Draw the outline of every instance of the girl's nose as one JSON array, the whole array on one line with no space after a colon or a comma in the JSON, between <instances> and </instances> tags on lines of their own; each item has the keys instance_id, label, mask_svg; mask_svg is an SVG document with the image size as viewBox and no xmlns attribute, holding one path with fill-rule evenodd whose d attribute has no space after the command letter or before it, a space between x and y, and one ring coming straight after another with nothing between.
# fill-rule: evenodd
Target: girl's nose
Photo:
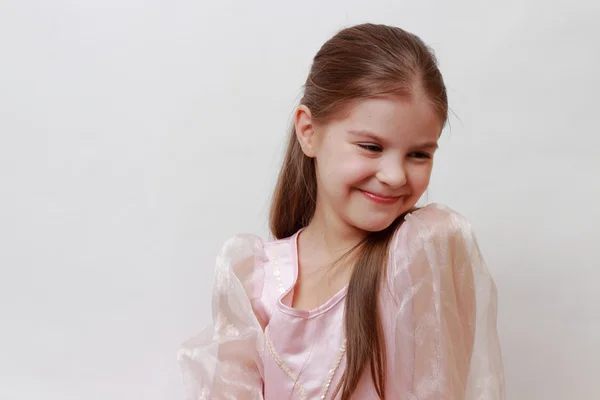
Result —
<instances>
[{"instance_id":1,"label":"girl's nose","mask_svg":"<svg viewBox=\"0 0 600 400\"><path fill-rule=\"evenodd\" d=\"M379 181L391 187L400 187L406 184L407 180L406 177L406 173L402 164L397 162L390 162L380 168L376 176Z\"/></svg>"}]
</instances>

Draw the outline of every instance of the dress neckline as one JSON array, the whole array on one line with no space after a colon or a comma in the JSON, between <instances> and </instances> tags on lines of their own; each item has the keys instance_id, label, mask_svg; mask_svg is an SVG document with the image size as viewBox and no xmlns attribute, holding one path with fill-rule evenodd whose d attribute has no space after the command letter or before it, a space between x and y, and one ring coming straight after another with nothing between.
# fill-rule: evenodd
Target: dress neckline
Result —
<instances>
[{"instance_id":1,"label":"dress neckline","mask_svg":"<svg viewBox=\"0 0 600 400\"><path fill-rule=\"evenodd\" d=\"M306 310L295 308L285 303L291 303L290 296L293 292L298 280L299 268L298 241L299 235L305 229L302 228L289 238L290 242L289 248L291 253L291 260L293 276L292 282L289 288L280 295L277 302L277 306L279 310L289 315L307 319L315 317L328 311L338 304L346 295L348 290L348 285L345 286L320 306L310 310Z\"/></svg>"}]
</instances>

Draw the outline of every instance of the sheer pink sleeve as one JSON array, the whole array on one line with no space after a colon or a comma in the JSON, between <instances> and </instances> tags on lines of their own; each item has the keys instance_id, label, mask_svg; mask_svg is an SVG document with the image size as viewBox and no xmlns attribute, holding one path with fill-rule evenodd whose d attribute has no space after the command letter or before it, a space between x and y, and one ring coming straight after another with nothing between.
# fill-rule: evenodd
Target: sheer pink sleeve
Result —
<instances>
[{"instance_id":1,"label":"sheer pink sleeve","mask_svg":"<svg viewBox=\"0 0 600 400\"><path fill-rule=\"evenodd\" d=\"M417 400L449 399L456 400L493 400L505 398L503 366L496 326L497 308L497 295L496 288L483 260L474 234L468 222L460 215L448 208L438 205L430 205L408 216L404 224L399 230L392 248L392 258L395 262L391 272L399 299L399 310L396 316L395 336L397 343L396 349L412 349L410 356L398 350L390 357L403 358L394 360L394 365L409 368L409 388L402 388L406 398ZM412 346L406 346L407 337Z\"/></svg>"},{"instance_id":2,"label":"sheer pink sleeve","mask_svg":"<svg viewBox=\"0 0 600 400\"><path fill-rule=\"evenodd\" d=\"M187 400L214 400L229 399L250 400L263 399L262 388L262 362L263 330L252 304L260 299L264 277L261 258L263 255L261 238L249 235L239 235L227 241L217 259L212 302L213 324L183 344L178 353L178 358L182 368Z\"/></svg>"}]
</instances>

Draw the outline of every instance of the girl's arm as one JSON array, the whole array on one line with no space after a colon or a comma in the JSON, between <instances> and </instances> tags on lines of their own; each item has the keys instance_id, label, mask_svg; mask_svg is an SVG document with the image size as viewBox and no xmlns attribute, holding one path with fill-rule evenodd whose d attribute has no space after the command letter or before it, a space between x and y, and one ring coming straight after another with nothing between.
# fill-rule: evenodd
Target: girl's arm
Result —
<instances>
[{"instance_id":1,"label":"girl's arm","mask_svg":"<svg viewBox=\"0 0 600 400\"><path fill-rule=\"evenodd\" d=\"M397 329L406 329L407 324L412 333L413 353L411 394L415 399L492 400L505 398L503 366L496 325L497 309L497 295L496 288L482 257L474 234L468 222L456 212L442 206L433 205L407 216L405 231L396 245L397 263L395 270L410 281L410 289L403 291L401 303L413 306L401 308L397 316Z\"/></svg>"},{"instance_id":2,"label":"girl's arm","mask_svg":"<svg viewBox=\"0 0 600 400\"><path fill-rule=\"evenodd\" d=\"M184 343L178 353L178 358L182 367L187 400L219 400L223 399L262 400L262 362L263 330L253 310L252 301L261 295L263 272L258 255L263 244L258 237L248 236L235 236L225 244L217 260L217 267L214 280L212 308L213 312L213 325L208 327L199 334Z\"/></svg>"}]
</instances>

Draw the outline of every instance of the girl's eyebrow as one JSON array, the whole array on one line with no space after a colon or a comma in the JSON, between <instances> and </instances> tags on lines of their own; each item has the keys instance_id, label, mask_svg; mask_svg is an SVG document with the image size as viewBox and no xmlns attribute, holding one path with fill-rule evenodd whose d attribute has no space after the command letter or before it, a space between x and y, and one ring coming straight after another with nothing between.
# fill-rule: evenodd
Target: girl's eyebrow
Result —
<instances>
[{"instance_id":1,"label":"girl's eyebrow","mask_svg":"<svg viewBox=\"0 0 600 400\"><path fill-rule=\"evenodd\" d=\"M386 140L372 131L365 129L351 129L346 132L352 135L359 136L365 138L371 139L377 142L385 143ZM439 147L437 141L426 141L428 142L419 143L411 147L415 148L430 149L438 149Z\"/></svg>"},{"instance_id":2,"label":"girl's eyebrow","mask_svg":"<svg viewBox=\"0 0 600 400\"><path fill-rule=\"evenodd\" d=\"M372 131L365 129L350 129L352 130L348 130L348 131L351 135L360 136L364 138L369 138L376 141L381 142L386 142L383 138Z\"/></svg>"},{"instance_id":3,"label":"girl's eyebrow","mask_svg":"<svg viewBox=\"0 0 600 400\"><path fill-rule=\"evenodd\" d=\"M438 143L436 142L425 142L414 146L414 148L429 149L438 149L439 147Z\"/></svg>"}]
</instances>

